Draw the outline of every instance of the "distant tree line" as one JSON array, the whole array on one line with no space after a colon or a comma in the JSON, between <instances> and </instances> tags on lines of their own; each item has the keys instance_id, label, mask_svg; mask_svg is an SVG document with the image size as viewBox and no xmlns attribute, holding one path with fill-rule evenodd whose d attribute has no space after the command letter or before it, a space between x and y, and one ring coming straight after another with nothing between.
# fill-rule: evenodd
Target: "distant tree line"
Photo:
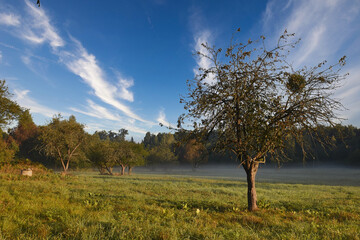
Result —
<instances>
[{"instance_id":1,"label":"distant tree line","mask_svg":"<svg viewBox=\"0 0 360 240\"><path fill-rule=\"evenodd\" d=\"M280 164L290 165L294 164L298 165L309 166L339 165L348 166L360 166L360 129L351 125L347 126L337 125L332 127L320 126L317 131L318 138L305 134L303 135L305 152L295 138L287 135L286 144L283 155L276 158L271 158L271 156L266 156L264 161L268 164L274 164L281 166ZM147 164L154 163L161 164L166 161L161 159L173 159L169 162L176 164L190 164L195 168L202 164L232 164L236 163L236 158L233 153L220 149L216 149L215 144L218 140L219 136L215 130L205 141L199 142L193 138L186 138L184 133L160 133L156 135L149 132L145 135L143 142L145 148L158 155L155 159ZM331 139L330 145L324 140Z\"/></svg>"}]
</instances>

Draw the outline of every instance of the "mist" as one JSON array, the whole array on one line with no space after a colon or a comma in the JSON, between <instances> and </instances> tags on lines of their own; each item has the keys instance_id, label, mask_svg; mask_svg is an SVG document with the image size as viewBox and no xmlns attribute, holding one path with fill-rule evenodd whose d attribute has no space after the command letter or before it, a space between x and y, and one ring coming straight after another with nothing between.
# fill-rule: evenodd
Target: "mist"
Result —
<instances>
[{"instance_id":1,"label":"mist","mask_svg":"<svg viewBox=\"0 0 360 240\"><path fill-rule=\"evenodd\" d=\"M327 185L338 186L360 186L360 168L354 168L346 167L339 165L310 167L290 166L277 167L273 166L261 165L256 176L257 184L265 183L278 183L301 184ZM190 166L162 166L138 167L134 169L134 174L150 174L176 176L182 176L200 178L224 179L246 181L246 174L241 165L204 165L194 169Z\"/></svg>"}]
</instances>

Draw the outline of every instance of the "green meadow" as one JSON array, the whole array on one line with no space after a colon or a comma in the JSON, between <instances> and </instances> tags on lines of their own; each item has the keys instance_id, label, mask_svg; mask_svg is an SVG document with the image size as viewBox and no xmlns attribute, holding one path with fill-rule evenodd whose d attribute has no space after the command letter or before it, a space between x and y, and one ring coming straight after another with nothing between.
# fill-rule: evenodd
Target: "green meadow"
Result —
<instances>
[{"instance_id":1,"label":"green meadow","mask_svg":"<svg viewBox=\"0 0 360 240\"><path fill-rule=\"evenodd\" d=\"M269 182L261 181L257 183L257 188L260 211L247 212L246 192L247 186L244 178L199 177L193 176L138 173L131 176L103 176L93 172L86 173L74 173L70 176L62 177L58 174L39 174L32 177L26 177L14 174L0 174L0 239L360 239L360 186L344 186Z\"/></svg>"}]
</instances>

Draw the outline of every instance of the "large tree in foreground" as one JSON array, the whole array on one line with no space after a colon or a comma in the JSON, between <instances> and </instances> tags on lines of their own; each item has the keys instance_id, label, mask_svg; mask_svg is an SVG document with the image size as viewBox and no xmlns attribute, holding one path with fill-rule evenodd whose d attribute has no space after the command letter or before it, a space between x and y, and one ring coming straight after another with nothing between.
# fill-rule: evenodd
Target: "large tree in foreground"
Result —
<instances>
[{"instance_id":1,"label":"large tree in foreground","mask_svg":"<svg viewBox=\"0 0 360 240\"><path fill-rule=\"evenodd\" d=\"M85 138L84 125L77 122L74 116L70 116L68 120L64 119L62 120L60 115L54 117L48 125L42 127L39 139L42 143L39 147L42 152L49 156L59 159L62 165L63 169L63 174L67 173L71 159L73 158L80 146L83 142Z\"/></svg>"},{"instance_id":2,"label":"large tree in foreground","mask_svg":"<svg viewBox=\"0 0 360 240\"><path fill-rule=\"evenodd\" d=\"M268 50L265 45L265 37L261 36L258 41L253 42L250 40L244 44L231 41L230 46L224 51L203 43L204 51L196 54L201 58L206 58L212 62L212 66L206 69L200 68L194 80L188 81L189 93L179 101L185 104L184 108L188 112L179 117L179 128L181 128L185 121L192 122L192 132L201 137L205 137L215 131L218 137L216 146L221 149L232 151L237 158L247 174L248 192L248 207L250 211L257 209L257 200L255 186L255 177L260 163L264 163L266 157L274 157L278 160L283 154L283 150L288 136L294 137L302 147L304 131L316 138L316 128L320 125L332 125L340 120L335 113L342 108L342 104L332 97L334 91L339 85L339 81L345 77L338 74L345 62L345 58L341 58L338 64L326 67L326 61L312 67L306 67L299 69L295 69L287 63L286 58L291 48L295 47L297 41L292 41L293 34L289 34L285 31L274 48Z\"/></svg>"}]
</instances>

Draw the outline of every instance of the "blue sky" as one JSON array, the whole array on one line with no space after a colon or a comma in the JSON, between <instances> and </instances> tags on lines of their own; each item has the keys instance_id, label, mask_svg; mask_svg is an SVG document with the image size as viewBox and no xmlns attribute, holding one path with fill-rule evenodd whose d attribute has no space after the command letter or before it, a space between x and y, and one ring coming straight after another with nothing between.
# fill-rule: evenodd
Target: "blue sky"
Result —
<instances>
[{"instance_id":1,"label":"blue sky","mask_svg":"<svg viewBox=\"0 0 360 240\"><path fill-rule=\"evenodd\" d=\"M240 27L242 32L238 35L240 42L266 35L269 45L273 44L283 31L295 32L302 40L290 56L289 60L296 67L316 64L325 59L330 63L335 63L345 54L348 58L348 62L342 72L350 74L335 94L348 110L341 112L342 116L348 118L343 124L352 124L360 128L360 0L316 0L292 1L281 0L259 1L172 1L168 0L114 1L97 1L93 0L81 1L42 1L40 9L35 5L36 0L0 0L0 79L6 79L15 99L20 105L30 109L36 123L41 125L49 121L54 114L60 113L64 116L75 115L79 122L84 123L87 131L128 129L131 136L140 141L148 130L154 133L168 130L159 126L159 122L167 124L175 124L178 116L185 111L179 101L179 96L186 93L186 79L192 79L198 68L210 66L208 61L194 57L193 53L199 49L202 41L221 47L226 47L234 31Z\"/></svg>"}]
</instances>

